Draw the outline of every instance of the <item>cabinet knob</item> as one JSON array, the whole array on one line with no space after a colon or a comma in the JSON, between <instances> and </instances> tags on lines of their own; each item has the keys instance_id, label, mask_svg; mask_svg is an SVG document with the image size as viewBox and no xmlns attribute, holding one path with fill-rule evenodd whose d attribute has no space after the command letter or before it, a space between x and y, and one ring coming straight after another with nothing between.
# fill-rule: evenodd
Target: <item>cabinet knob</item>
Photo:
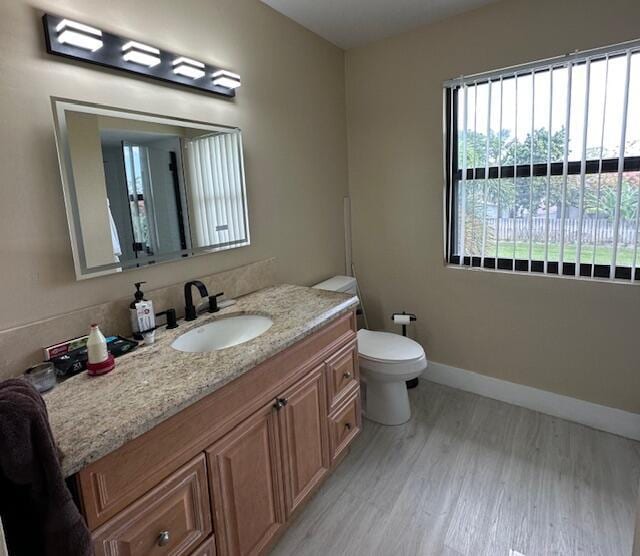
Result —
<instances>
[{"instance_id":1,"label":"cabinet knob","mask_svg":"<svg viewBox=\"0 0 640 556\"><path fill-rule=\"evenodd\" d=\"M352 373L350 371L346 371L345 373L344 371L343 378L346 379L350 379L352 377Z\"/></svg>"},{"instance_id":2,"label":"cabinet knob","mask_svg":"<svg viewBox=\"0 0 640 556\"><path fill-rule=\"evenodd\" d=\"M169 531L164 530L166 531L163 531L159 534L157 542L158 546L164 546L168 544L170 540L170 536Z\"/></svg>"},{"instance_id":3,"label":"cabinet knob","mask_svg":"<svg viewBox=\"0 0 640 556\"><path fill-rule=\"evenodd\" d=\"M284 398L276 398L276 400L274 404L274 408L278 410L286 406L288 402L288 400Z\"/></svg>"},{"instance_id":4,"label":"cabinet knob","mask_svg":"<svg viewBox=\"0 0 640 556\"><path fill-rule=\"evenodd\" d=\"M345 429L348 431L350 431L352 427L352 425L351 424L347 422L345 425Z\"/></svg>"}]
</instances>

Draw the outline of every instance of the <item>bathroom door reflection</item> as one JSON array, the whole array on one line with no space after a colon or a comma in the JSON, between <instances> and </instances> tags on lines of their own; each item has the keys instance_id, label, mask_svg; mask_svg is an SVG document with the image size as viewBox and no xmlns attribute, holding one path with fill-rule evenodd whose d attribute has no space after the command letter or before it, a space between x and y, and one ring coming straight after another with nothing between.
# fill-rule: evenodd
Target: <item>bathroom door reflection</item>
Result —
<instances>
[{"instance_id":1,"label":"bathroom door reflection","mask_svg":"<svg viewBox=\"0 0 640 556\"><path fill-rule=\"evenodd\" d=\"M180 148L179 140L175 140L174 150L167 145L146 145L127 142L122 143L130 221L133 237L132 250L135 257L148 257L156 254L177 252L187 248L185 225L179 181L176 150Z\"/></svg>"}]
</instances>

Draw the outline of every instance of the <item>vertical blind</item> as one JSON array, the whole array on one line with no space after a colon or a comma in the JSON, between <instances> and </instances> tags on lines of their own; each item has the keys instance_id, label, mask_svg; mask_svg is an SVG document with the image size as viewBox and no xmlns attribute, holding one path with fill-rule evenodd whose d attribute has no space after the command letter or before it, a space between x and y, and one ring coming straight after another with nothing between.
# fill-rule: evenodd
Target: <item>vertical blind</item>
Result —
<instances>
[{"instance_id":1,"label":"vertical blind","mask_svg":"<svg viewBox=\"0 0 640 556\"><path fill-rule=\"evenodd\" d=\"M445 94L447 205L447 255L450 263L485 268L603 278L640 280L638 249L640 190L640 41L490 73L451 80L445 84Z\"/></svg>"},{"instance_id":2,"label":"vertical blind","mask_svg":"<svg viewBox=\"0 0 640 556\"><path fill-rule=\"evenodd\" d=\"M241 137L239 132L213 134L212 135L191 140L187 144L187 154L190 176L190 203L194 233L194 247L209 247L218 248L236 246L249 242L245 200Z\"/></svg>"}]
</instances>

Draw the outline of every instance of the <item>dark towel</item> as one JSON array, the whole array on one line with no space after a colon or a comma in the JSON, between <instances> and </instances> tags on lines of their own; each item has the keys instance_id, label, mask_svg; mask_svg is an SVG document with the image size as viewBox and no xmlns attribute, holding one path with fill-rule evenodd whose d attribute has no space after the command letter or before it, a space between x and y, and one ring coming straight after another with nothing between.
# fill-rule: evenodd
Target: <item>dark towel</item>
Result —
<instances>
[{"instance_id":1,"label":"dark towel","mask_svg":"<svg viewBox=\"0 0 640 556\"><path fill-rule=\"evenodd\" d=\"M31 385L20 379L11 379L0 384L0 513L10 556L89 556L93 554L89 533L66 485L60 469L57 449L50 429L46 407L42 397Z\"/></svg>"}]
</instances>

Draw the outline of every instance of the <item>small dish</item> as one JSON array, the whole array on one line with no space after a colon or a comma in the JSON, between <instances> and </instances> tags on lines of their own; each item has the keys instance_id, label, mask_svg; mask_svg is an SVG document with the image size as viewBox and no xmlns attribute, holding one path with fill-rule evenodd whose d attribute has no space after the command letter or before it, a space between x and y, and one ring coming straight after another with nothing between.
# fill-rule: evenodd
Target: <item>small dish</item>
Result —
<instances>
[{"instance_id":1,"label":"small dish","mask_svg":"<svg viewBox=\"0 0 640 556\"><path fill-rule=\"evenodd\" d=\"M47 362L28 368L24 374L25 378L41 393L51 390L56 384L56 376L54 364Z\"/></svg>"}]
</instances>

